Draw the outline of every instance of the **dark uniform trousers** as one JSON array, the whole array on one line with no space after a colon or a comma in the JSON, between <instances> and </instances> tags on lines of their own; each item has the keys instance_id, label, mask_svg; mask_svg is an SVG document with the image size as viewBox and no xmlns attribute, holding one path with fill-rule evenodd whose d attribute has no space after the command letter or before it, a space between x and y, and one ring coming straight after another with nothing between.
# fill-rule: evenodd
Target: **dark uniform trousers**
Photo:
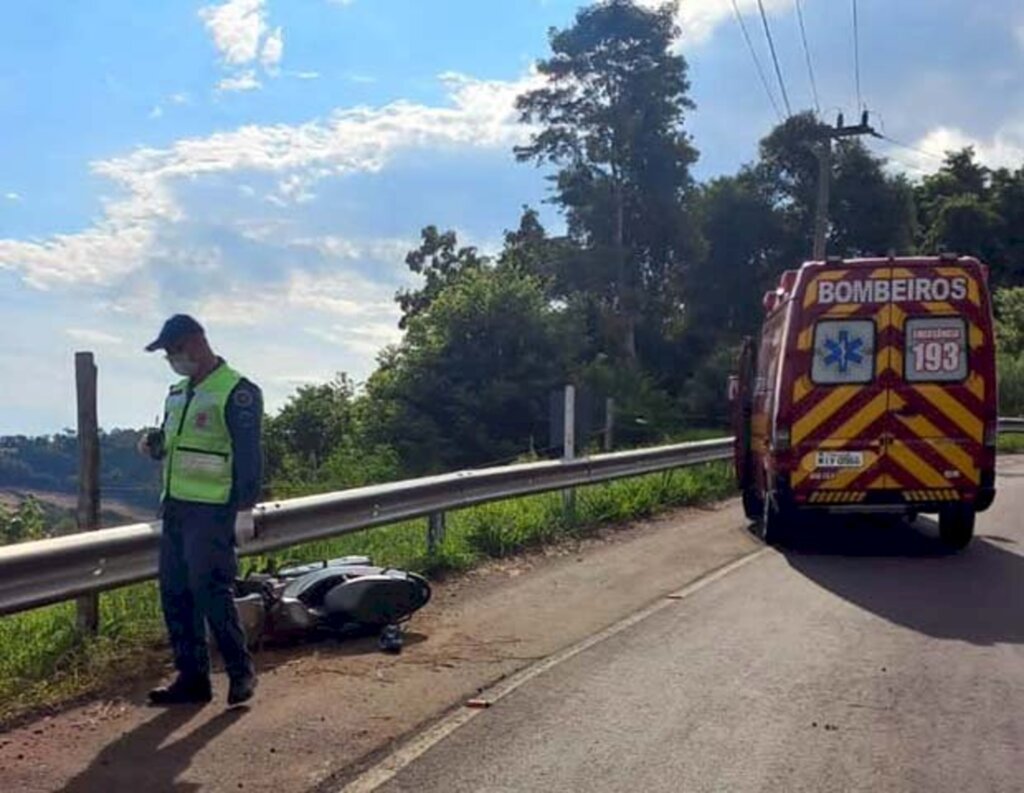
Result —
<instances>
[{"instance_id":1,"label":"dark uniform trousers","mask_svg":"<svg viewBox=\"0 0 1024 793\"><path fill-rule=\"evenodd\" d=\"M236 511L231 505L219 506L165 500L159 563L159 583L164 615L177 670L181 675L191 678L209 678L210 662L206 634L207 623L225 663L226 672L233 679L251 673L253 669L234 599L233 583L238 571L234 531Z\"/></svg>"}]
</instances>

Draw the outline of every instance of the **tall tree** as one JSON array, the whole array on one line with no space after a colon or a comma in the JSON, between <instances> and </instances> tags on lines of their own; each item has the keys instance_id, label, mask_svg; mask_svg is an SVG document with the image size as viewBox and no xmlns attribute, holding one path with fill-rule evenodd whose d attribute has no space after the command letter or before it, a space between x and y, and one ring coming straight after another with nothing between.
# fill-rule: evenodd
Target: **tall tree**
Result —
<instances>
[{"instance_id":1,"label":"tall tree","mask_svg":"<svg viewBox=\"0 0 1024 793\"><path fill-rule=\"evenodd\" d=\"M677 4L672 2L653 10L637 6L632 0L604 0L579 11L571 28L550 31L551 56L537 65L547 84L517 99L522 121L539 127L529 143L516 149L517 159L557 165L555 200L566 213L570 236L586 254L565 260L564 281L568 291L586 291L599 306L619 341L619 353L631 362L637 358L636 328L642 316L665 312L676 305L687 259L699 245L693 227L679 220L684 213L684 196L691 184L689 168L698 156L683 128L686 111L692 109L685 59L673 50L679 32L674 22Z\"/></svg>"},{"instance_id":2,"label":"tall tree","mask_svg":"<svg viewBox=\"0 0 1024 793\"><path fill-rule=\"evenodd\" d=\"M828 249L831 254L846 256L887 254L890 250L910 254L914 244L915 218L912 189L904 177L890 175L885 171L886 159L873 156L860 140L842 140L835 147L832 159ZM760 143L760 157L755 172L786 222L788 243L782 250L781 269L797 265L811 254L814 222L817 201L819 168L813 145L827 129L811 112L795 115L776 127Z\"/></svg>"},{"instance_id":3,"label":"tall tree","mask_svg":"<svg viewBox=\"0 0 1024 793\"><path fill-rule=\"evenodd\" d=\"M453 283L464 273L471 270L480 270L485 260L478 255L476 249L470 246L459 247L455 231L439 232L436 226L431 225L422 229L420 247L407 253L405 261L411 272L424 276L424 285L417 290L402 290L395 297L403 313L398 326L405 330L411 318L427 310L444 288Z\"/></svg>"}]
</instances>

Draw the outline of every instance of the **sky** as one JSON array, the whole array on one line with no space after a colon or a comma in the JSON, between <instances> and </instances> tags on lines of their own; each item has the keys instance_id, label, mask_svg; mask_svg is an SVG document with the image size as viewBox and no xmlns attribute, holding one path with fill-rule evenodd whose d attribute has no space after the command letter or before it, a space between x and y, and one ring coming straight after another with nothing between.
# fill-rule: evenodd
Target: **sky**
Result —
<instances>
[{"instance_id":1,"label":"sky","mask_svg":"<svg viewBox=\"0 0 1024 793\"><path fill-rule=\"evenodd\" d=\"M456 229L462 241L493 252L526 203L540 208L550 230L562 228L541 170L514 161L511 148L530 134L515 118L513 98L539 81L532 64L547 54L547 31L571 24L580 0L250 0L143 3L132 0L39 0L5 5L0 42L0 434L45 434L75 425L74 352L93 351L99 368L99 412L103 427L151 425L173 376L160 356L141 351L170 313L190 312L202 321L216 350L263 388L269 410L280 407L296 387L347 372L360 382L372 372L378 350L399 339L394 292L416 283L402 262L425 224ZM937 169L944 150L970 144L992 166L1024 164L1024 5L1015 0L859 0L857 7L861 95L858 101L851 2L844 0L801 0L821 112L830 121L841 108L849 121L866 105L876 126L904 145L872 140L871 147L915 179ZM755 0L736 0L772 92L769 98L728 0L681 0L679 48L689 63L695 109L685 123L701 155L693 173L701 180L732 172L755 157L758 139L786 112ZM815 106L794 0L763 0L792 112Z\"/></svg>"}]
</instances>

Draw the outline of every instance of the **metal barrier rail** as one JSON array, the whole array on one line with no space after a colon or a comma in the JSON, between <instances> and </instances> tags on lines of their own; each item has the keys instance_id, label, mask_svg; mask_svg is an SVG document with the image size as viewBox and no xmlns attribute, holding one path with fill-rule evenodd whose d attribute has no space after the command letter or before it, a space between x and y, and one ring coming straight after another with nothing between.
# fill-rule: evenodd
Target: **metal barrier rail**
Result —
<instances>
[{"instance_id":1,"label":"metal barrier rail","mask_svg":"<svg viewBox=\"0 0 1024 793\"><path fill-rule=\"evenodd\" d=\"M998 428L999 434L1024 433L1024 418L999 418Z\"/></svg>"},{"instance_id":2,"label":"metal barrier rail","mask_svg":"<svg viewBox=\"0 0 1024 793\"><path fill-rule=\"evenodd\" d=\"M241 555L257 554L476 504L728 459L732 456L732 438L723 438L560 461L548 461L460 472L262 504L255 509L256 537L239 548ZM141 523L0 547L0 616L150 579L156 576L160 523Z\"/></svg>"}]
</instances>

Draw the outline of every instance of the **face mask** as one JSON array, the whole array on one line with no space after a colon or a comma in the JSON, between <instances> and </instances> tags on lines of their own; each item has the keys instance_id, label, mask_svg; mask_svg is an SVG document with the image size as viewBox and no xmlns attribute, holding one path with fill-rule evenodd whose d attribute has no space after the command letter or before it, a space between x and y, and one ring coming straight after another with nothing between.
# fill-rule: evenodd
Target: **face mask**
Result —
<instances>
[{"instance_id":1,"label":"face mask","mask_svg":"<svg viewBox=\"0 0 1024 793\"><path fill-rule=\"evenodd\" d=\"M169 355L167 359L170 366L174 372L182 376L190 377L196 374L198 370L198 363L193 360L187 353L177 353L179 354Z\"/></svg>"}]
</instances>

